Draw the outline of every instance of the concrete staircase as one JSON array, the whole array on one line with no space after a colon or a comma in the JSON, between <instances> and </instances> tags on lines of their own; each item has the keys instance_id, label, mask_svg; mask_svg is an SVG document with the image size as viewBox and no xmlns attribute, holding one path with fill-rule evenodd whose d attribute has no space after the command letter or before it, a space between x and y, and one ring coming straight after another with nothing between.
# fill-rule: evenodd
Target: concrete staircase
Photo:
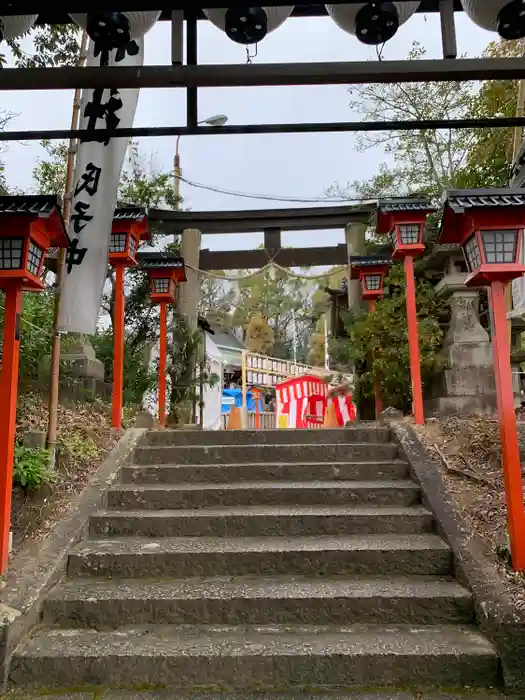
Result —
<instances>
[{"instance_id":1,"label":"concrete staircase","mask_svg":"<svg viewBox=\"0 0 525 700\"><path fill-rule=\"evenodd\" d=\"M91 517L89 538L70 553L66 580L48 594L40 627L20 645L13 658L10 681L25 688L102 686L135 688L173 686L188 690L316 690L386 687L439 688L496 686L500 680L498 654L474 626L472 598L453 578L451 549L435 532L433 517L421 504L421 495L386 428L361 427L337 431L197 432L151 432L135 451L133 465L121 468L120 482L107 492L107 509Z\"/></svg>"}]
</instances>

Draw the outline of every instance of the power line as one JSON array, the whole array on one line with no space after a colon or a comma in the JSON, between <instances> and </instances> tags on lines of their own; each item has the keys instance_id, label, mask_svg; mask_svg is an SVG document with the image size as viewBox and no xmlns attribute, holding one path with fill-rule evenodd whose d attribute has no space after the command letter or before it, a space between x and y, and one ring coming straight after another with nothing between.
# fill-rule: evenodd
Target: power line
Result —
<instances>
[{"instance_id":1,"label":"power line","mask_svg":"<svg viewBox=\"0 0 525 700\"><path fill-rule=\"evenodd\" d=\"M227 195L252 199L271 201L303 203L342 203L355 204L372 201L370 198L356 197L333 196L319 197L304 197L284 196L264 194L258 194L225 189L216 186L193 182L182 177L179 179L186 184L195 188Z\"/></svg>"}]
</instances>

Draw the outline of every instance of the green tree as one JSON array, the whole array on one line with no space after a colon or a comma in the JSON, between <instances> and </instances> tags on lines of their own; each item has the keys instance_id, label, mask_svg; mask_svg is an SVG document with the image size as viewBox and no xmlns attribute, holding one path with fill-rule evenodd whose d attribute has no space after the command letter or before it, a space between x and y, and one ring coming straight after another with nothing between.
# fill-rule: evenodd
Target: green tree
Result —
<instances>
[{"instance_id":1,"label":"green tree","mask_svg":"<svg viewBox=\"0 0 525 700\"><path fill-rule=\"evenodd\" d=\"M359 152L380 148L388 159L381 163L376 174L369 180L334 184L327 190L327 194L341 194L372 198L384 196L415 195L429 197L438 204L445 189L457 187L481 187L504 186L508 183L512 154L513 129L464 129L376 132L359 137L357 145ZM516 115L517 81L489 81L477 87L473 84L448 82L422 83L374 84L349 87L350 107L362 116L363 121L481 118ZM502 41L490 43L482 57L506 57L523 55L524 43ZM410 61L424 59L427 51L416 41L407 57Z\"/></svg>"},{"instance_id":2,"label":"green tree","mask_svg":"<svg viewBox=\"0 0 525 700\"><path fill-rule=\"evenodd\" d=\"M200 293L198 307L199 314L203 316L210 322L225 328L231 327L232 323L232 315L236 294L234 284L228 281L202 275L200 281ZM219 271L214 271L214 275L219 276L223 276L225 272Z\"/></svg>"},{"instance_id":3,"label":"green tree","mask_svg":"<svg viewBox=\"0 0 525 700\"><path fill-rule=\"evenodd\" d=\"M402 265L396 264L392 268L386 282L391 292L382 300L378 301L374 313L348 314L346 321L348 338L341 341L333 341L331 350L339 369L350 369L354 364L358 367L357 396L372 397L374 382L380 383L385 406L392 406L404 411L409 410L411 403L411 393L404 276ZM424 387L427 391L444 364L440 352L443 333L439 321L448 304L435 294L428 280L418 279L416 285L419 339L420 343L422 376Z\"/></svg>"},{"instance_id":4,"label":"green tree","mask_svg":"<svg viewBox=\"0 0 525 700\"><path fill-rule=\"evenodd\" d=\"M389 160L381 164L376 175L368 181L355 181L342 187L336 184L330 188L329 193L351 192L361 197L372 197L411 194L418 194L439 200L444 189L453 185L457 174L464 166L474 138L473 132L460 130L435 130L417 131L374 132L358 137L357 147L360 152L380 148ZM470 116L473 95L472 86L467 83L437 82L433 83L401 83L358 85L349 88L350 108L362 116L363 121L443 119L461 118ZM406 59L411 60L421 60L426 58L426 50L415 41Z\"/></svg>"},{"instance_id":5,"label":"green tree","mask_svg":"<svg viewBox=\"0 0 525 700\"><path fill-rule=\"evenodd\" d=\"M16 67L50 67L73 66L77 64L80 48L81 32L74 22L66 25L48 25L36 26L28 33L33 42L33 51L29 53L22 49L21 38L10 40L7 43L12 52ZM5 62L5 56L0 56L0 62Z\"/></svg>"},{"instance_id":6,"label":"green tree","mask_svg":"<svg viewBox=\"0 0 525 700\"><path fill-rule=\"evenodd\" d=\"M34 188L38 194L44 194L55 195L63 197L66 185L66 180L67 160L69 147L67 142L53 142L45 140L40 143L47 155L47 158L38 158L33 171Z\"/></svg>"},{"instance_id":7,"label":"green tree","mask_svg":"<svg viewBox=\"0 0 525 700\"><path fill-rule=\"evenodd\" d=\"M455 185L461 188L494 187L507 186L510 178L513 155L514 128L504 129L483 129L475 130L471 147L470 146L464 168L459 172ZM472 102L471 116L477 118L511 117L516 115L518 92L518 82L510 80L502 81L487 80L482 83ZM511 42L502 40L497 42L491 42L482 55L488 58L521 57L525 52L525 41Z\"/></svg>"},{"instance_id":8,"label":"green tree","mask_svg":"<svg viewBox=\"0 0 525 700\"><path fill-rule=\"evenodd\" d=\"M308 363L313 366L318 367L324 366L325 358L325 346L324 323L324 319L322 318L317 322L315 332L311 334L307 359Z\"/></svg>"},{"instance_id":9,"label":"green tree","mask_svg":"<svg viewBox=\"0 0 525 700\"><path fill-rule=\"evenodd\" d=\"M285 359L292 357L294 325L296 338L303 338L306 332L311 330L319 315L313 304L314 283L279 270L263 270L255 276L238 282L239 292L233 316L233 326L242 328L245 339L250 320L258 314L267 320L274 333L273 355Z\"/></svg>"},{"instance_id":10,"label":"green tree","mask_svg":"<svg viewBox=\"0 0 525 700\"><path fill-rule=\"evenodd\" d=\"M261 313L257 312L251 317L246 329L246 348L252 352L263 354L271 354L275 340L274 331L270 326L266 318L263 317Z\"/></svg>"}]
</instances>

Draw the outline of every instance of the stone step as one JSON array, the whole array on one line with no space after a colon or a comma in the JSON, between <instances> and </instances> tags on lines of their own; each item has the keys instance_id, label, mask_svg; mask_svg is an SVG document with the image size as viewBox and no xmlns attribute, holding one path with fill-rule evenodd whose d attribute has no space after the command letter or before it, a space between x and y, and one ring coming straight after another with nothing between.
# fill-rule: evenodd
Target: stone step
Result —
<instances>
[{"instance_id":1,"label":"stone step","mask_svg":"<svg viewBox=\"0 0 525 700\"><path fill-rule=\"evenodd\" d=\"M332 444L356 442L389 442L391 438L391 433L389 429L384 427L378 427L373 424L361 424L357 427L328 430L301 430L299 440L297 431L293 430L197 431L187 431L165 430L150 431L141 441L142 445L166 446L171 445L243 445L266 444L280 445L295 444L299 441L304 444Z\"/></svg>"},{"instance_id":2,"label":"stone step","mask_svg":"<svg viewBox=\"0 0 525 700\"><path fill-rule=\"evenodd\" d=\"M396 459L398 455L398 446L392 443L364 443L332 444L316 443L314 444L291 444L281 445L277 444L221 445L164 446L149 446L137 447L134 452L134 462L139 465L175 464L180 465L250 463L303 462L315 462L324 463L358 461L388 461Z\"/></svg>"},{"instance_id":3,"label":"stone step","mask_svg":"<svg viewBox=\"0 0 525 700\"><path fill-rule=\"evenodd\" d=\"M43 620L45 624L69 627L115 628L127 625L173 624L177 625L200 624L212 625L317 624L419 624L473 623L473 607L470 594L454 580L424 577L394 578L288 577L266 578L240 577L151 581L123 580L100 581L91 579L70 581L52 590L45 601Z\"/></svg>"},{"instance_id":4,"label":"stone step","mask_svg":"<svg viewBox=\"0 0 525 700\"><path fill-rule=\"evenodd\" d=\"M174 686L164 686L146 690L121 689L90 687L87 692L78 692L54 688L44 695L38 690L24 689L23 694L18 693L8 696L14 700L523 700L523 697L499 693L492 689L470 689L444 693L430 690L413 692L409 690L402 691L395 688L383 687L374 689L330 690L319 691L315 689L305 692L297 691L271 692L217 691L206 692L181 690Z\"/></svg>"},{"instance_id":5,"label":"stone step","mask_svg":"<svg viewBox=\"0 0 525 700\"><path fill-rule=\"evenodd\" d=\"M408 506L420 503L420 487L411 481L402 479L389 481L346 481L292 482L246 482L223 484L153 484L149 485L125 484L115 485L107 491L107 507L121 510L128 509L136 510L151 509L203 508L221 506L226 507L248 505L308 505L321 504L342 505L375 505Z\"/></svg>"},{"instance_id":6,"label":"stone step","mask_svg":"<svg viewBox=\"0 0 525 700\"><path fill-rule=\"evenodd\" d=\"M157 483L227 483L244 481L248 476L250 481L274 481L278 480L293 481L332 480L373 480L407 478L408 472L408 464L400 460L382 462L363 462L301 463L247 464L193 465L177 465L125 466L121 469L120 478L122 483L152 484Z\"/></svg>"},{"instance_id":7,"label":"stone step","mask_svg":"<svg viewBox=\"0 0 525 700\"><path fill-rule=\"evenodd\" d=\"M134 536L156 538L160 537L233 536L298 536L380 534L405 534L431 532L435 529L433 514L421 506L403 507L381 506L251 506L181 510L118 511L101 512L90 518L90 535L96 537Z\"/></svg>"},{"instance_id":8,"label":"stone step","mask_svg":"<svg viewBox=\"0 0 525 700\"><path fill-rule=\"evenodd\" d=\"M102 686L119 687L176 685L180 688L226 688L238 690L337 687L341 688L386 686L489 687L499 683L499 660L492 646L472 626L403 626L275 627L189 627L156 625L140 627L127 627L113 631L98 631L82 629L40 629L22 643L13 655L10 678L13 683L25 687L69 687Z\"/></svg>"},{"instance_id":9,"label":"stone step","mask_svg":"<svg viewBox=\"0 0 525 700\"><path fill-rule=\"evenodd\" d=\"M292 537L226 538L214 537L166 538L156 541L144 538L121 538L109 540L88 540L71 551L68 560L68 574L73 577L99 576L124 578L177 576L181 578L199 576L227 576L288 574L323 575L353 574L362 575L450 575L452 561L450 549L441 538L433 534L418 535L380 535L324 537Z\"/></svg>"}]
</instances>

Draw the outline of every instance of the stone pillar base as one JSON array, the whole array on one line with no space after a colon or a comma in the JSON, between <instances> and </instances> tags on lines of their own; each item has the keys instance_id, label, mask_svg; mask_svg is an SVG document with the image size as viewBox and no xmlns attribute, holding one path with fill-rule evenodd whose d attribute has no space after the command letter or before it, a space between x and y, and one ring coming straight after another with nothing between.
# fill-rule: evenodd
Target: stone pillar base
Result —
<instances>
[{"instance_id":1,"label":"stone pillar base","mask_svg":"<svg viewBox=\"0 0 525 700\"><path fill-rule=\"evenodd\" d=\"M61 353L61 360L64 364L67 373L76 377L92 379L103 382L105 375L104 363L97 359L93 348L87 336L79 336L77 342L65 353Z\"/></svg>"},{"instance_id":2,"label":"stone pillar base","mask_svg":"<svg viewBox=\"0 0 525 700\"><path fill-rule=\"evenodd\" d=\"M427 416L438 415L446 415L467 416L475 414L483 414L489 416L493 415L497 412L496 400L496 396L456 396L454 397L439 397L425 401L425 413Z\"/></svg>"}]
</instances>

